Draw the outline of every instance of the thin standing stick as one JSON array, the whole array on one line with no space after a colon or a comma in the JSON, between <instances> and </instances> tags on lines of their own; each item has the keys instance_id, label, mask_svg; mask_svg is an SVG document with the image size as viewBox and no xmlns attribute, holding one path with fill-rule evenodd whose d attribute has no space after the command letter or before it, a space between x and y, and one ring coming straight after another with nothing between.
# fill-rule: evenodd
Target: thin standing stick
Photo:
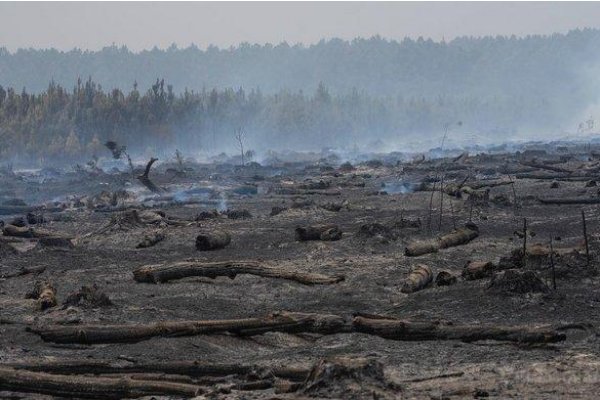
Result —
<instances>
[{"instance_id":1,"label":"thin standing stick","mask_svg":"<svg viewBox=\"0 0 600 400\"><path fill-rule=\"evenodd\" d=\"M553 289L556 290L556 275L554 262L553 253L553 241L551 236L550 239L550 261L552 273L552 279Z\"/></svg>"},{"instance_id":2,"label":"thin standing stick","mask_svg":"<svg viewBox=\"0 0 600 400\"><path fill-rule=\"evenodd\" d=\"M583 232L585 245L586 253L586 264L589 268L590 262L589 250L588 243L588 239L586 226L586 222L584 210L582 209L581 211L583 227Z\"/></svg>"},{"instance_id":3,"label":"thin standing stick","mask_svg":"<svg viewBox=\"0 0 600 400\"><path fill-rule=\"evenodd\" d=\"M527 248L526 250L527 242L527 220L525 217L523 220L523 234L524 232L523 239L523 260L522 258L523 268L527 267L526 266L527 254Z\"/></svg>"}]
</instances>

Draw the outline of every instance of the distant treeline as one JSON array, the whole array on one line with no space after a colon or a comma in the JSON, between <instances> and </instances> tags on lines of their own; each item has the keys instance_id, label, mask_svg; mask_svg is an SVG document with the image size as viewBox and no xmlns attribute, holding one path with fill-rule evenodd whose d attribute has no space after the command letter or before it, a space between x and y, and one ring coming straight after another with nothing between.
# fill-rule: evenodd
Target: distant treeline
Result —
<instances>
[{"instance_id":1,"label":"distant treeline","mask_svg":"<svg viewBox=\"0 0 600 400\"><path fill-rule=\"evenodd\" d=\"M348 93L354 88L374 96L434 97L458 95L474 97L489 96L524 96L530 98L567 94L566 90L580 90L582 72L591 63L596 64L600 51L600 30L586 29L551 36L460 38L447 42L436 42L424 39L391 41L377 37L348 41L333 39L308 46L281 44L253 45L246 43L225 50L212 46L204 50L192 46L185 48L171 47L165 50L155 49L135 53L125 47L111 46L98 51L73 50L69 51L24 49L11 53L0 47L0 85L26 89L33 94L43 91L51 80L68 88L78 77L91 77L104 88L129 90L135 80L142 87L150 87L158 76L171 83L178 94L186 89L199 91L205 88L259 88L265 93L273 94L284 90L313 92L321 81L335 94Z\"/></svg>"},{"instance_id":2,"label":"distant treeline","mask_svg":"<svg viewBox=\"0 0 600 400\"><path fill-rule=\"evenodd\" d=\"M300 149L361 143L376 139L401 139L411 135L439 134L445 122L464 121L462 132L495 136L500 141L509 133L574 130L582 112L597 103L600 90L600 30L586 29L551 36L460 38L447 42L424 40L389 41L380 38L324 41L311 46L267 45L242 45L228 49L187 47L135 52L114 46L98 51L17 50L14 54L0 48L0 132L0 156L25 155L33 159L79 154L79 150L96 148L98 143L108 139L124 142L132 149L180 147L196 150L200 147L211 151L231 147L233 131L242 126L247 132L249 145L258 149L283 147Z\"/></svg>"},{"instance_id":3,"label":"distant treeline","mask_svg":"<svg viewBox=\"0 0 600 400\"><path fill-rule=\"evenodd\" d=\"M94 155L108 155L102 144L108 140L114 140L139 153L165 154L179 148L186 154L203 150L211 152L235 149L235 131L241 127L246 134L245 148L259 150L288 148L302 150L320 149L327 146L346 146L363 145L378 139L399 141L410 136L429 134L440 135L445 124L461 121L461 132L484 132L502 135L530 122L538 120L555 121L556 116L546 99L528 100L504 97L483 98L440 96L434 99L395 97L373 97L356 89L344 94L332 95L323 83L311 94L283 90L275 94L264 94L259 90L230 89L175 92L170 85L159 79L146 91L140 92L136 83L128 93L117 89L106 91L90 79L77 82L70 91L53 82L43 92L36 94L0 87L0 161L15 159L28 162L59 161L69 162L88 159Z\"/></svg>"}]
</instances>

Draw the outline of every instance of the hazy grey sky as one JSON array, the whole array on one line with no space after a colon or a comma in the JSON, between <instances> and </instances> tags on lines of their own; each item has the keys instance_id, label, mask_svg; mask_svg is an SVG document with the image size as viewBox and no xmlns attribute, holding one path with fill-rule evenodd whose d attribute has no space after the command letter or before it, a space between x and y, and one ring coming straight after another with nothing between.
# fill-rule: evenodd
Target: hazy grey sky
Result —
<instances>
[{"instance_id":1,"label":"hazy grey sky","mask_svg":"<svg viewBox=\"0 0 600 400\"><path fill-rule=\"evenodd\" d=\"M22 47L70 49L74 47L85 49L97 49L110 44L123 44L134 50L147 49L156 46L163 48L173 43L183 48L193 43L204 49L211 43L224 48L245 41L252 43L313 43L323 38L339 37L345 39L368 37L378 34L386 38L399 40L405 37L430 37L436 40L465 35L475 36L505 34L546 34L584 27L600 27L600 3L552 2L495 2L491 3L453 2L401 2L393 3L337 2L333 3L231 2L162 3L128 2L63 3L0 2L0 45L12 50Z\"/></svg>"}]
</instances>

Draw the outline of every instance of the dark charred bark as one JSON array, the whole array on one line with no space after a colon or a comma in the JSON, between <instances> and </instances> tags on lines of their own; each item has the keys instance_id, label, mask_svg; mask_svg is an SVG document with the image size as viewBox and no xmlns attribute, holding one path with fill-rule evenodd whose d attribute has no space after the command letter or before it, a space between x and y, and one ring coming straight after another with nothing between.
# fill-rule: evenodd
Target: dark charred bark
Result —
<instances>
[{"instance_id":1,"label":"dark charred bark","mask_svg":"<svg viewBox=\"0 0 600 400\"><path fill-rule=\"evenodd\" d=\"M134 279L139 282L160 283L190 277L207 277L213 279L219 276L226 276L233 279L240 274L247 274L270 278L290 280L309 285L318 284L331 284L339 282L343 280L344 276L328 276L320 274L291 271L282 268L269 266L261 266L257 261L233 261L215 262L186 261L167 264L143 266L133 271Z\"/></svg>"},{"instance_id":2,"label":"dark charred bark","mask_svg":"<svg viewBox=\"0 0 600 400\"><path fill-rule=\"evenodd\" d=\"M547 327L536 328L528 326L463 325L444 324L437 322L423 322L359 316L354 318L352 322L340 316L323 314L312 314L281 312L261 318L252 318L232 320L178 321L138 325L111 325L53 326L27 329L40 335L44 341L59 343L83 343L87 344L135 342L155 337L167 337L218 334L226 333L247 336L262 334L266 332L308 333L331 334L357 332L370 334L393 340L415 341L424 340L461 340L467 342L482 340L494 340L527 343L552 343L564 340L565 335Z\"/></svg>"},{"instance_id":3,"label":"dark charred bark","mask_svg":"<svg viewBox=\"0 0 600 400\"><path fill-rule=\"evenodd\" d=\"M33 328L28 328L28 330L38 334L46 341L58 343L82 343L89 344L135 342L155 337L170 337L228 333L242 335L256 335L271 331L275 331L293 333L298 332L333 333L349 331L343 318L333 315L294 313L276 313L260 318L235 319L231 320L169 321L157 323L132 325L116 325L56 326Z\"/></svg>"},{"instance_id":4,"label":"dark charred bark","mask_svg":"<svg viewBox=\"0 0 600 400\"><path fill-rule=\"evenodd\" d=\"M155 395L171 395L188 397L193 397L201 393L200 386L180 383L130 379L126 377L113 378L64 375L57 375L40 372L34 372L4 367L0 367L0 390L30 393L36 393L62 397L77 398L111 399L134 398Z\"/></svg>"},{"instance_id":5,"label":"dark charred bark","mask_svg":"<svg viewBox=\"0 0 600 400\"><path fill-rule=\"evenodd\" d=\"M221 249L229 245L231 241L231 237L229 233L224 231L213 231L199 234L196 238L196 246L197 250L201 251L205 251Z\"/></svg>"},{"instance_id":6,"label":"dark charred bark","mask_svg":"<svg viewBox=\"0 0 600 400\"><path fill-rule=\"evenodd\" d=\"M342 235L341 229L336 225L313 225L309 226L298 226L295 231L296 233L296 240L301 241L314 241L318 240L327 241L333 241L341 239Z\"/></svg>"},{"instance_id":7,"label":"dark charred bark","mask_svg":"<svg viewBox=\"0 0 600 400\"><path fill-rule=\"evenodd\" d=\"M149 177L150 170L154 162L155 162L159 159L156 158L151 158L149 162L147 164L144 172L142 175L138 176L138 178L143 185L151 191L158 194L163 192L164 194L165 190L159 187L152 182Z\"/></svg>"}]
</instances>

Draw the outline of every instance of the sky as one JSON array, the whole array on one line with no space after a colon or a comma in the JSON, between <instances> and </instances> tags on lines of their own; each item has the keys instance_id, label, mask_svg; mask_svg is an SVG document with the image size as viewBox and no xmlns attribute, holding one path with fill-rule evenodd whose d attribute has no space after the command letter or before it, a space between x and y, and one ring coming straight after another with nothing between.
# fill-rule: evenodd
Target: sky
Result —
<instances>
[{"instance_id":1,"label":"sky","mask_svg":"<svg viewBox=\"0 0 600 400\"><path fill-rule=\"evenodd\" d=\"M246 42L259 44L287 42L309 44L334 37L348 39L378 35L388 39L401 40L406 37L450 40L458 36L517 35L563 33L576 28L600 28L600 2L385 2L151 2L0 2L0 46L13 51L19 48L56 48L64 51L74 48L97 50L112 44L125 45L135 51L156 47L165 48L174 43L180 47L186 47L193 43L203 49L212 44L222 48Z\"/></svg>"}]
</instances>

